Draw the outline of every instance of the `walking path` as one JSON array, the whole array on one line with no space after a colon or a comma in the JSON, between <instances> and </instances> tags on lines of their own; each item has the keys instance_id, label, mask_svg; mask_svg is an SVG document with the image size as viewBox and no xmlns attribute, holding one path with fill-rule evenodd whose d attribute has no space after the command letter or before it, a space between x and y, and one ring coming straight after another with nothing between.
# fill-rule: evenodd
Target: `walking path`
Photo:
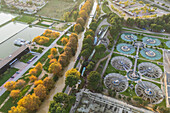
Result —
<instances>
[{"instance_id":1,"label":"walking path","mask_svg":"<svg viewBox=\"0 0 170 113\"><path fill-rule=\"evenodd\" d=\"M96 71L100 63L105 60L110 56L108 55L103 58L99 60L94 69L94 71Z\"/></svg>"},{"instance_id":2,"label":"walking path","mask_svg":"<svg viewBox=\"0 0 170 113\"><path fill-rule=\"evenodd\" d=\"M53 100L53 97L56 93L61 92L62 92L62 91L65 86L65 76L62 76L62 78L61 76L55 84L55 87L51 90L48 96L44 101L37 112L38 113L48 113L50 102L51 101ZM84 38L84 34L86 31L86 27L88 28L90 24L92 21L92 17L90 17L87 22L85 26L85 30L81 33L78 35L79 39L78 42L78 46L77 51L75 56L71 58L69 65L64 69L63 74L64 75L66 71L71 69L73 68L78 56L79 56L80 52L81 52L83 40ZM93 8L90 15L94 15L95 13L95 9L96 11L97 4L96 0L95 1L93 7Z\"/></svg>"},{"instance_id":3,"label":"walking path","mask_svg":"<svg viewBox=\"0 0 170 113\"><path fill-rule=\"evenodd\" d=\"M114 42L112 49L109 55L107 56L109 56L107 60L104 68L101 75L102 78L106 70L112 55L116 44L119 38L120 32L119 34Z\"/></svg>"}]
</instances>

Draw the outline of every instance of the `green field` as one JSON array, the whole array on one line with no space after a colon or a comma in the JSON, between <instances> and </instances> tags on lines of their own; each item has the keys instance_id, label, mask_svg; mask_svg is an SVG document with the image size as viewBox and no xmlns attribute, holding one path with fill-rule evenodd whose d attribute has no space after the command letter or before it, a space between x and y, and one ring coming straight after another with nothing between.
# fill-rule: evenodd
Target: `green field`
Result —
<instances>
[{"instance_id":1,"label":"green field","mask_svg":"<svg viewBox=\"0 0 170 113\"><path fill-rule=\"evenodd\" d=\"M69 12L73 9L76 4L79 5L81 2L78 1L83 1L81 0L77 0L78 2L73 2L73 0L48 0L48 3L36 14L40 15L53 18L62 19L63 19L63 16L65 12Z\"/></svg>"},{"instance_id":2,"label":"green field","mask_svg":"<svg viewBox=\"0 0 170 113\"><path fill-rule=\"evenodd\" d=\"M11 68L9 69L0 76L0 86L2 86L10 77L16 73L16 71L17 71L19 70L15 68Z\"/></svg>"}]
</instances>

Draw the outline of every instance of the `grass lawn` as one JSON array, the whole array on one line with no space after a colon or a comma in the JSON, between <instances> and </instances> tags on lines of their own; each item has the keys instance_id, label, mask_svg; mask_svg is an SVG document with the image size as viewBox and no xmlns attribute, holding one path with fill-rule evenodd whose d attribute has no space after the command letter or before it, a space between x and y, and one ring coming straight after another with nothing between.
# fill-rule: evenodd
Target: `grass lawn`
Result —
<instances>
[{"instance_id":1,"label":"grass lawn","mask_svg":"<svg viewBox=\"0 0 170 113\"><path fill-rule=\"evenodd\" d=\"M58 48L58 51L61 55L64 51L64 49L59 47Z\"/></svg>"},{"instance_id":2,"label":"grass lawn","mask_svg":"<svg viewBox=\"0 0 170 113\"><path fill-rule=\"evenodd\" d=\"M102 10L106 13L108 14L112 12L109 7L103 4L102 6Z\"/></svg>"},{"instance_id":3,"label":"grass lawn","mask_svg":"<svg viewBox=\"0 0 170 113\"><path fill-rule=\"evenodd\" d=\"M30 89L31 85L26 85L28 86L24 87L20 94L21 95L17 98L19 99L14 100L14 99L10 97L8 101L3 105L5 106L2 106L2 108L0 110L1 111L5 113L8 113L8 110L10 110L12 106L17 106L17 102L24 96L26 92Z\"/></svg>"},{"instance_id":4,"label":"grass lawn","mask_svg":"<svg viewBox=\"0 0 170 113\"><path fill-rule=\"evenodd\" d=\"M15 68L11 68L9 69L1 75L3 76L1 77L0 78L0 86L2 86L10 77L16 73L16 71L17 71L19 70Z\"/></svg>"},{"instance_id":5,"label":"grass lawn","mask_svg":"<svg viewBox=\"0 0 170 113\"><path fill-rule=\"evenodd\" d=\"M0 96L0 106L2 104L9 95L10 93L10 91L5 91L5 93L4 94Z\"/></svg>"},{"instance_id":6,"label":"grass lawn","mask_svg":"<svg viewBox=\"0 0 170 113\"><path fill-rule=\"evenodd\" d=\"M23 16L19 16L15 18L16 21L20 21L26 23L31 23L36 20L36 17L25 15L21 15Z\"/></svg>"},{"instance_id":7,"label":"grass lawn","mask_svg":"<svg viewBox=\"0 0 170 113\"><path fill-rule=\"evenodd\" d=\"M133 97L133 96L137 96L135 92L135 89L132 89L128 87L129 88L125 91L119 94L122 94L126 96ZM131 95L130 96L130 94L131 94Z\"/></svg>"},{"instance_id":8,"label":"grass lawn","mask_svg":"<svg viewBox=\"0 0 170 113\"><path fill-rule=\"evenodd\" d=\"M35 56L31 54L27 54L25 55L22 57L21 57L20 61L26 63Z\"/></svg>"},{"instance_id":9,"label":"grass lawn","mask_svg":"<svg viewBox=\"0 0 170 113\"><path fill-rule=\"evenodd\" d=\"M54 18L63 19L63 16L65 12L70 12L76 4L78 2L73 2L73 0L48 0L48 3L36 14L40 15Z\"/></svg>"},{"instance_id":10,"label":"grass lawn","mask_svg":"<svg viewBox=\"0 0 170 113\"><path fill-rule=\"evenodd\" d=\"M38 61L33 65L35 65L39 62L41 62L42 65L44 62L48 57L49 54L50 56L50 48Z\"/></svg>"},{"instance_id":11,"label":"grass lawn","mask_svg":"<svg viewBox=\"0 0 170 113\"><path fill-rule=\"evenodd\" d=\"M42 44L42 45L47 47L51 45L51 43L56 39L50 39L48 43Z\"/></svg>"}]
</instances>

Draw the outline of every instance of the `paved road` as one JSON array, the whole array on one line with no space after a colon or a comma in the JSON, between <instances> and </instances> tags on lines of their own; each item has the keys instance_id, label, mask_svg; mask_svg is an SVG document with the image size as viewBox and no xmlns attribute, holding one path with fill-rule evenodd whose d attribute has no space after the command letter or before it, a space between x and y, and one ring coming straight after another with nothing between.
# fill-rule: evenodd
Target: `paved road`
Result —
<instances>
[{"instance_id":1,"label":"paved road","mask_svg":"<svg viewBox=\"0 0 170 113\"><path fill-rule=\"evenodd\" d=\"M107 60L104 68L102 72L101 76L102 78L107 68L109 62L113 53L115 46L119 38L119 35L121 34L119 34L114 42L114 44L111 51Z\"/></svg>"},{"instance_id":2,"label":"paved road","mask_svg":"<svg viewBox=\"0 0 170 113\"><path fill-rule=\"evenodd\" d=\"M126 30L130 30L137 32L144 33L148 33L153 34L162 35L170 37L170 34L166 33L161 33L153 32L146 30L141 30L143 29L137 30L123 27L122 28ZM163 40L163 37L158 37L157 35L158 38L162 38ZM129 31L129 32L130 32L131 31Z\"/></svg>"},{"instance_id":3,"label":"paved road","mask_svg":"<svg viewBox=\"0 0 170 113\"><path fill-rule=\"evenodd\" d=\"M73 24L70 26L60 34L60 36L48 47L39 55L38 56L37 58L28 65L24 68L26 69L24 69L11 81L17 81L26 71L34 65L34 63L36 63L47 51L53 47L53 45L57 44L56 43L62 36L64 34L73 26ZM6 90L6 88L2 88L2 90L0 92L0 97Z\"/></svg>"}]
</instances>

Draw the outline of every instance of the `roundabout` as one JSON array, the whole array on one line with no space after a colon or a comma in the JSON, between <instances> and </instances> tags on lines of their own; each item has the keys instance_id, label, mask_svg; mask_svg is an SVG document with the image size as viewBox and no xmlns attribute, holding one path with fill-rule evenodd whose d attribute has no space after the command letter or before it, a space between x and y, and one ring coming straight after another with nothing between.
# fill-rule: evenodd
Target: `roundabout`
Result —
<instances>
[{"instance_id":1,"label":"roundabout","mask_svg":"<svg viewBox=\"0 0 170 113\"><path fill-rule=\"evenodd\" d=\"M116 48L117 48L117 51L121 52L119 53L128 54L133 54L135 51L135 49L131 44L121 43L119 44L118 44Z\"/></svg>"},{"instance_id":2,"label":"roundabout","mask_svg":"<svg viewBox=\"0 0 170 113\"><path fill-rule=\"evenodd\" d=\"M111 73L107 75L106 75L104 79L104 84L107 88L112 90L116 92L124 92L128 87L128 80L126 79L127 78L122 75L117 73Z\"/></svg>"},{"instance_id":3,"label":"roundabout","mask_svg":"<svg viewBox=\"0 0 170 113\"><path fill-rule=\"evenodd\" d=\"M160 52L154 49L149 48L145 48L141 50L140 53L142 56L150 60L157 60L161 59L162 56Z\"/></svg>"},{"instance_id":4,"label":"roundabout","mask_svg":"<svg viewBox=\"0 0 170 113\"><path fill-rule=\"evenodd\" d=\"M121 37L124 41L128 41L129 42L137 40L137 36L133 34L127 33L125 33L121 35Z\"/></svg>"},{"instance_id":5,"label":"roundabout","mask_svg":"<svg viewBox=\"0 0 170 113\"><path fill-rule=\"evenodd\" d=\"M159 46L161 43L162 42L158 39L150 37L144 37L142 40L144 41L142 42L150 46Z\"/></svg>"}]
</instances>

